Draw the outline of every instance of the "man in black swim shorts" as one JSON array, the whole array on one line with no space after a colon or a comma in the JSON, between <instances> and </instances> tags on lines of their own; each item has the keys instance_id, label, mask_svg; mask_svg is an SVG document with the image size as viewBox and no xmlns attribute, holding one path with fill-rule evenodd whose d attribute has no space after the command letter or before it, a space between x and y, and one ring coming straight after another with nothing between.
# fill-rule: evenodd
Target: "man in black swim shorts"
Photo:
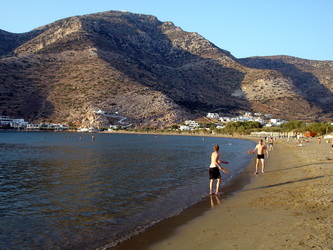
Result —
<instances>
[{"instance_id":1,"label":"man in black swim shorts","mask_svg":"<svg viewBox=\"0 0 333 250\"><path fill-rule=\"evenodd\" d=\"M210 167L209 172L209 179L220 179L221 177L220 171L219 171L218 167L214 166L216 167Z\"/></svg>"},{"instance_id":2,"label":"man in black swim shorts","mask_svg":"<svg viewBox=\"0 0 333 250\"><path fill-rule=\"evenodd\" d=\"M210 185L210 193L211 195L215 194L217 195L219 191L219 188L221 179L221 175L219 169L225 173L227 174L228 172L229 171L225 168L221 167L219 163L228 164L228 162L226 162L219 160L219 155L218 150L219 152L219 146L217 145L214 146L214 151L211 155L211 162L209 171ZM217 180L215 193L212 192L214 180Z\"/></svg>"},{"instance_id":3,"label":"man in black swim shorts","mask_svg":"<svg viewBox=\"0 0 333 250\"><path fill-rule=\"evenodd\" d=\"M265 159L264 154L257 154L257 159L264 159L264 157Z\"/></svg>"},{"instance_id":4,"label":"man in black swim shorts","mask_svg":"<svg viewBox=\"0 0 333 250\"><path fill-rule=\"evenodd\" d=\"M260 172L264 173L265 162L265 158L264 153L266 150L267 158L269 157L269 153L266 146L263 144L263 140L261 138L253 151L253 154L257 149L257 155L256 166L256 170L254 174L257 175L258 173L258 169L260 161L261 163L262 171Z\"/></svg>"}]
</instances>

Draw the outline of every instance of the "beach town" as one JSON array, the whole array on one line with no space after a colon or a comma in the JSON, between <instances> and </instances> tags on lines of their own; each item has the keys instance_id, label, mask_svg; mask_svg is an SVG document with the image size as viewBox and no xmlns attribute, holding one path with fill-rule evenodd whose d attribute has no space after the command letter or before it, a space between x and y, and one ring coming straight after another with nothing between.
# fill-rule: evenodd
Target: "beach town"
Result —
<instances>
[{"instance_id":1,"label":"beach town","mask_svg":"<svg viewBox=\"0 0 333 250\"><path fill-rule=\"evenodd\" d=\"M11 118L8 116L0 116L0 129L9 129L33 131L39 130L56 131L64 131L68 130L82 132L88 132L109 131L122 130L127 129L132 130L136 129L132 124L126 121L127 117L121 115L116 112L116 114L108 113L100 109L99 110L93 111L95 119L91 122L91 126L87 127L70 127L64 124L43 122L35 123L28 122L21 118ZM214 129L224 129L227 123L240 122L258 122L263 129L273 127L277 127L286 123L288 121L275 118L270 114L265 114L248 112L244 112L236 116L221 116L217 113L209 113L201 119L191 120L185 120L180 124L171 126L170 130L188 131L192 131L200 129L210 130L210 125L214 125ZM103 128L94 126L94 121L99 120L101 117L110 117L114 118L118 121L116 125L111 125ZM326 124L333 125L333 122Z\"/></svg>"}]
</instances>

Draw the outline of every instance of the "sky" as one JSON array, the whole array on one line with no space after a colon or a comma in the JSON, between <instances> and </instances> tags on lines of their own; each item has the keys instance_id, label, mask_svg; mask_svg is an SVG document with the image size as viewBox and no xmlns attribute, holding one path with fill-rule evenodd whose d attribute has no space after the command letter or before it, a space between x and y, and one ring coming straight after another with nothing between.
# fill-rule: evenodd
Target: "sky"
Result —
<instances>
[{"instance_id":1,"label":"sky","mask_svg":"<svg viewBox=\"0 0 333 250\"><path fill-rule=\"evenodd\" d=\"M220 48L228 51L234 56L238 58L257 56L287 55L312 60L333 60L333 0L0 0L0 29L14 33L22 33L67 17L89 14L112 10L125 10L130 12L157 16L160 21L170 21L182 29L189 32L196 32Z\"/></svg>"}]
</instances>

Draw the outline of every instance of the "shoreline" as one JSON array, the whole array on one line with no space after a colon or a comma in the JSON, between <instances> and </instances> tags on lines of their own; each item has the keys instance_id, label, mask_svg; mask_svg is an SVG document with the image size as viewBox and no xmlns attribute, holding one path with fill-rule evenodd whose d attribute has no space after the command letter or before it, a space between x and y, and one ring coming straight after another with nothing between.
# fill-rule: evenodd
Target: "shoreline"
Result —
<instances>
[{"instance_id":1,"label":"shoreline","mask_svg":"<svg viewBox=\"0 0 333 250\"><path fill-rule=\"evenodd\" d=\"M232 198L235 194L237 192L241 190L248 184L254 180L253 169L255 162L255 157L253 157L245 168L236 176L220 187L220 193L223 193L217 197L215 195L211 196L207 192L207 196L202 200L184 210L179 214L163 220L153 225L143 232L130 238L111 248L117 250L124 250L131 249L142 250L147 249L153 245L162 241L172 236L176 232L178 228L201 216L204 216L205 213L211 210L213 206L217 206L226 199ZM252 141L257 142L258 138L246 136L242 137L230 137L211 135L206 136L209 137L219 137ZM207 188L209 184L209 180L207 178ZM203 136L201 135L188 135L191 136Z\"/></svg>"},{"instance_id":2,"label":"shoreline","mask_svg":"<svg viewBox=\"0 0 333 250\"><path fill-rule=\"evenodd\" d=\"M121 242L116 246L111 249L124 250L131 249L142 250L147 249L154 245L164 241L176 233L178 228L183 226L195 219L202 216L205 216L205 213L210 211L212 207L217 206L226 199L232 199L235 193L241 190L253 180L253 172L251 167L253 167L255 163L255 158L253 158L244 170L220 188L222 195L216 196L210 196L209 194L202 200L184 210L179 214L163 220L155 224L143 232L130 238L130 239ZM210 184L207 181L207 186Z\"/></svg>"},{"instance_id":3,"label":"shoreline","mask_svg":"<svg viewBox=\"0 0 333 250\"><path fill-rule=\"evenodd\" d=\"M266 173L253 176L255 156L250 162L248 166L237 176L220 188L223 194L219 200L214 197L208 197L182 212L181 214L157 223L146 231L121 243L113 249L199 249L250 249L254 248L265 249L279 249L283 248L302 249L314 248L319 249L333 249L333 168L331 147L328 143L317 144L316 139L313 139L303 147L296 147L294 141L279 141L274 146L274 151L270 152L270 157L266 162ZM238 138L243 139L257 140L258 138Z\"/></svg>"}]
</instances>

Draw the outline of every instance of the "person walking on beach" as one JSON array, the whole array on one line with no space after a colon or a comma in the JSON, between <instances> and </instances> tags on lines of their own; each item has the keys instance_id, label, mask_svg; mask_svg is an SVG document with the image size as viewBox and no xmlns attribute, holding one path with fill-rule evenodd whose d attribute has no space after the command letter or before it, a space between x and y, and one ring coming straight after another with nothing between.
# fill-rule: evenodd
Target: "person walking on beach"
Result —
<instances>
[{"instance_id":1,"label":"person walking on beach","mask_svg":"<svg viewBox=\"0 0 333 250\"><path fill-rule=\"evenodd\" d=\"M274 141L272 137L270 137L270 139L268 141L268 151L273 151L274 150L273 143Z\"/></svg>"},{"instance_id":2,"label":"person walking on beach","mask_svg":"<svg viewBox=\"0 0 333 250\"><path fill-rule=\"evenodd\" d=\"M209 171L210 185L210 195L218 194L221 180L221 175L219 169L220 169L223 173L228 174L228 169L220 166L220 163L227 164L228 164L228 162L222 161L219 158L219 146L217 145L214 146L214 151L211 155L211 162ZM216 186L215 193L213 193L213 186L215 179L216 181Z\"/></svg>"},{"instance_id":3,"label":"person walking on beach","mask_svg":"<svg viewBox=\"0 0 333 250\"><path fill-rule=\"evenodd\" d=\"M264 173L265 162L265 158L264 153L266 150L267 158L269 157L269 153L267 148L265 144L263 144L263 140L261 138L253 151L253 154L257 149L257 153L256 166L256 170L254 174L256 175L258 174L258 170L259 164L261 161L261 165L262 171L260 172Z\"/></svg>"}]
</instances>

